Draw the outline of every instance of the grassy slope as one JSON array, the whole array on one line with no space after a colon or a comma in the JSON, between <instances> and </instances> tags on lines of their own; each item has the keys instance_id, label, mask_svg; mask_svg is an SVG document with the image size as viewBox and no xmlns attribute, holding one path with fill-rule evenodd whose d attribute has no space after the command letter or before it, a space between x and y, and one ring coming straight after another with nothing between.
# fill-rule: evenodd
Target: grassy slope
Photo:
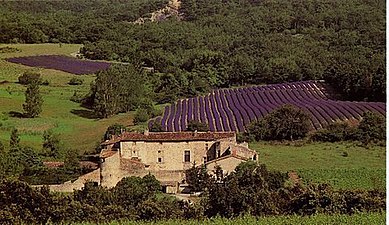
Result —
<instances>
[{"instance_id":1,"label":"grassy slope","mask_svg":"<svg viewBox=\"0 0 389 225\"><path fill-rule=\"evenodd\" d=\"M260 162L264 163L271 169L286 171L295 171L302 177L303 181L326 182L335 186L333 187L344 189L352 189L356 188L369 189L376 188L385 189L385 170L386 162L385 147L374 146L367 149L362 147L358 147L355 143L318 143L306 144L302 146L289 146L281 144L276 145L263 142L251 143L249 147L259 152L259 158Z\"/></svg>"},{"instance_id":2,"label":"grassy slope","mask_svg":"<svg viewBox=\"0 0 389 225\"><path fill-rule=\"evenodd\" d=\"M128 221L112 222L107 224L114 225L149 225L153 224L158 225L179 225L183 224L190 225L208 225L212 224L219 225L217 224L230 225L249 225L253 224L268 225L293 225L297 224L302 225L330 225L334 224L357 225L363 225L368 224L381 225L385 224L385 212L380 213L362 213L351 215L326 215L320 214L312 216L300 217L302 216L277 216L265 217L257 218L248 216L231 219L221 218L215 218L207 220L202 221L192 220L184 221L186 220L170 220L164 221L142 222ZM92 224L90 223L82 223L85 224Z\"/></svg>"},{"instance_id":3,"label":"grassy slope","mask_svg":"<svg viewBox=\"0 0 389 225\"><path fill-rule=\"evenodd\" d=\"M61 48L58 44L22 44L8 45L0 44L0 47L7 46L18 48L22 52L10 53L0 53L0 82L5 80L10 83L0 84L0 141L7 143L9 139L10 131L14 126L21 131L21 143L37 148L41 148L43 132L48 129L52 129L57 133L59 133L66 146L78 149L80 152L91 151L95 146L108 126L116 122L129 125L131 121L131 114L121 114L108 119L98 120L88 117L89 110L80 107L78 103L74 103L69 100L75 90L85 95L89 90L90 82L95 79L95 75L86 75L80 76L54 70L33 68L17 64L6 62L4 58L34 55L56 54L69 55L78 51L81 45L73 44L63 44ZM22 105L24 101L24 95L25 87L16 83L18 78L25 70L37 70L41 72L43 80L49 80L50 86L41 86L41 91L44 100L43 111L39 118L30 119L11 117L8 113L12 111L19 112L23 111ZM84 80L84 84L79 86L71 86L66 83L74 76L80 77Z\"/></svg>"}]
</instances>

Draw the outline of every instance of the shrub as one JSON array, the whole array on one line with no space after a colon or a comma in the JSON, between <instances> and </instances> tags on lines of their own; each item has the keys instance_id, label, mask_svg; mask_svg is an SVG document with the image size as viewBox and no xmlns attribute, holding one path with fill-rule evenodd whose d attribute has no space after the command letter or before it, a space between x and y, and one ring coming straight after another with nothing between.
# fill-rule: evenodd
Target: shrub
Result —
<instances>
[{"instance_id":1,"label":"shrub","mask_svg":"<svg viewBox=\"0 0 389 225\"><path fill-rule=\"evenodd\" d=\"M209 131L209 129L208 124L203 123L199 121L192 120L188 122L186 131L194 131L205 132Z\"/></svg>"},{"instance_id":2,"label":"shrub","mask_svg":"<svg viewBox=\"0 0 389 225\"><path fill-rule=\"evenodd\" d=\"M119 135L124 131L126 131L126 127L124 125L120 124L112 124L114 125L110 125L107 129L105 133L103 138L105 139L103 140L109 140L114 135Z\"/></svg>"},{"instance_id":3,"label":"shrub","mask_svg":"<svg viewBox=\"0 0 389 225\"><path fill-rule=\"evenodd\" d=\"M304 111L292 105L285 105L276 109L261 119L250 124L247 129L246 135L248 139L263 140L294 140L298 139L303 138L307 135L311 127L310 122L310 115Z\"/></svg>"},{"instance_id":4,"label":"shrub","mask_svg":"<svg viewBox=\"0 0 389 225\"><path fill-rule=\"evenodd\" d=\"M352 139L352 137L356 131L356 128L349 125L348 123L344 122L336 122L331 124L330 124L326 127L323 129L316 131L311 137L312 141L332 142L343 141L347 140Z\"/></svg>"},{"instance_id":5,"label":"shrub","mask_svg":"<svg viewBox=\"0 0 389 225\"><path fill-rule=\"evenodd\" d=\"M136 113L134 117L134 124L137 124L145 122L150 118L150 116L147 111L146 109L140 108L136 111Z\"/></svg>"},{"instance_id":6,"label":"shrub","mask_svg":"<svg viewBox=\"0 0 389 225\"><path fill-rule=\"evenodd\" d=\"M82 85L83 84L83 80L79 78L75 77L73 77L73 79L72 77L68 83L70 85Z\"/></svg>"},{"instance_id":7,"label":"shrub","mask_svg":"<svg viewBox=\"0 0 389 225\"><path fill-rule=\"evenodd\" d=\"M366 112L362 115L362 119L363 118L358 127L358 136L356 137L364 142L378 141L387 139L386 138L386 122L384 117L376 113L370 112Z\"/></svg>"},{"instance_id":8,"label":"shrub","mask_svg":"<svg viewBox=\"0 0 389 225\"><path fill-rule=\"evenodd\" d=\"M18 80L20 84L27 85L32 83L36 83L41 84L42 82L41 77L40 79L40 74L32 71L27 71L22 74L22 75L18 77Z\"/></svg>"}]
</instances>

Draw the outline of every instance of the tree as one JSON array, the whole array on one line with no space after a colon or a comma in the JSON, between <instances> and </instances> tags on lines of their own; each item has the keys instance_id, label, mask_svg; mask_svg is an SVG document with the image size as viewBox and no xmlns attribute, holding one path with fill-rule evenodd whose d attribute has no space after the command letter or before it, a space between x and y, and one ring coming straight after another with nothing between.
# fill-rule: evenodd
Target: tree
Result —
<instances>
[{"instance_id":1,"label":"tree","mask_svg":"<svg viewBox=\"0 0 389 225\"><path fill-rule=\"evenodd\" d=\"M22 75L18 77L18 80L20 84L26 85L37 82L35 83L41 84L42 82L41 77L40 79L40 74L36 72L32 71L27 71L22 74Z\"/></svg>"},{"instance_id":2,"label":"tree","mask_svg":"<svg viewBox=\"0 0 389 225\"><path fill-rule=\"evenodd\" d=\"M208 125L199 121L192 120L188 122L186 131L194 131L205 132L209 131L209 129Z\"/></svg>"},{"instance_id":3,"label":"tree","mask_svg":"<svg viewBox=\"0 0 389 225\"><path fill-rule=\"evenodd\" d=\"M374 141L379 140L385 140L386 138L386 125L385 118L379 114L367 111L362 115L362 119L363 118L358 127L358 132L360 136L360 139L366 142Z\"/></svg>"},{"instance_id":4,"label":"tree","mask_svg":"<svg viewBox=\"0 0 389 225\"><path fill-rule=\"evenodd\" d=\"M80 167L77 150L73 149L67 149L66 154L65 152L64 168L65 172L77 173L80 172Z\"/></svg>"},{"instance_id":5,"label":"tree","mask_svg":"<svg viewBox=\"0 0 389 225\"><path fill-rule=\"evenodd\" d=\"M191 191L195 192L204 191L207 186L210 179L210 177L207 172L207 170L205 167L205 166L196 167L195 163L191 168L185 171L185 177L186 183L188 183L190 185L191 189Z\"/></svg>"},{"instance_id":6,"label":"tree","mask_svg":"<svg viewBox=\"0 0 389 225\"><path fill-rule=\"evenodd\" d=\"M43 149L47 152L48 156L52 157L57 158L60 156L62 147L60 141L58 134L53 133L52 129L47 131L45 131L43 135L44 142L43 143Z\"/></svg>"},{"instance_id":7,"label":"tree","mask_svg":"<svg viewBox=\"0 0 389 225\"><path fill-rule=\"evenodd\" d=\"M310 115L304 111L292 105L285 105L276 109L261 119L250 124L247 129L246 135L256 140L294 140L302 138L306 136L309 131L311 127L310 122Z\"/></svg>"},{"instance_id":8,"label":"tree","mask_svg":"<svg viewBox=\"0 0 389 225\"><path fill-rule=\"evenodd\" d=\"M27 89L25 93L25 103L23 104L23 108L25 112L25 116L28 118L34 118L38 116L41 113L42 109L43 99L40 93L39 88L39 83L37 82L32 82L28 84Z\"/></svg>"},{"instance_id":9,"label":"tree","mask_svg":"<svg viewBox=\"0 0 389 225\"><path fill-rule=\"evenodd\" d=\"M13 150L11 149L16 149L20 147L19 142L20 144L20 140L18 132L19 131L15 128L14 128L11 133L10 140L10 149Z\"/></svg>"},{"instance_id":10,"label":"tree","mask_svg":"<svg viewBox=\"0 0 389 225\"><path fill-rule=\"evenodd\" d=\"M126 127L124 125L120 124L112 124L114 125L110 125L107 129L104 135L104 140L109 140L114 135L119 135L124 131L126 131Z\"/></svg>"},{"instance_id":11,"label":"tree","mask_svg":"<svg viewBox=\"0 0 389 225\"><path fill-rule=\"evenodd\" d=\"M90 96L94 96L94 102L93 107L96 114L101 117L106 118L120 112L126 112L137 109L142 99L145 98L147 91L146 80L144 75L143 77L143 73L138 67L131 65L113 65L107 70L98 72L95 84L91 90L95 92Z\"/></svg>"}]
</instances>

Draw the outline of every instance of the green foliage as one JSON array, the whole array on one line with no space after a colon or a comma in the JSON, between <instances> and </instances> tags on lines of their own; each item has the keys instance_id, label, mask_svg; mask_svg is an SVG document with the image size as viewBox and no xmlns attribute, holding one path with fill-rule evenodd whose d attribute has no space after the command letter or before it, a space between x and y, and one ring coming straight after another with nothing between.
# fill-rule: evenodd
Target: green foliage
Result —
<instances>
[{"instance_id":1,"label":"green foliage","mask_svg":"<svg viewBox=\"0 0 389 225\"><path fill-rule=\"evenodd\" d=\"M154 122L151 127L150 130L152 132L162 132L164 131L162 127L162 124L160 123L158 123L154 121Z\"/></svg>"},{"instance_id":2,"label":"green foliage","mask_svg":"<svg viewBox=\"0 0 389 225\"><path fill-rule=\"evenodd\" d=\"M150 117L150 116L147 111L146 109L140 108L136 111L136 113L134 117L134 124L139 124L147 121Z\"/></svg>"},{"instance_id":3,"label":"green foliage","mask_svg":"<svg viewBox=\"0 0 389 225\"><path fill-rule=\"evenodd\" d=\"M120 112L127 112L136 109L139 105L140 100L145 98L146 90L146 81L140 69L130 65L113 65L107 70L98 72L94 87L91 88L93 99L93 109L98 116L106 118Z\"/></svg>"},{"instance_id":4,"label":"green foliage","mask_svg":"<svg viewBox=\"0 0 389 225\"><path fill-rule=\"evenodd\" d=\"M192 131L205 132L209 131L209 129L208 124L203 123L199 121L192 120L188 122L186 131Z\"/></svg>"},{"instance_id":5,"label":"green foliage","mask_svg":"<svg viewBox=\"0 0 389 225\"><path fill-rule=\"evenodd\" d=\"M315 132L311 137L311 139L315 141L330 142L336 142L348 140L351 140L357 131L357 128L355 127L350 126L348 123L344 122L336 122L330 124L326 127L322 129Z\"/></svg>"},{"instance_id":6,"label":"green foliage","mask_svg":"<svg viewBox=\"0 0 389 225\"><path fill-rule=\"evenodd\" d=\"M103 140L109 140L114 135L119 135L123 132L126 131L126 127L124 125L120 124L112 124L114 125L110 125L107 129L105 133L103 138L105 139Z\"/></svg>"},{"instance_id":7,"label":"green foliage","mask_svg":"<svg viewBox=\"0 0 389 225\"><path fill-rule=\"evenodd\" d=\"M70 85L82 85L83 84L83 80L81 78L73 77L73 79L72 77L68 83Z\"/></svg>"},{"instance_id":8,"label":"green foliage","mask_svg":"<svg viewBox=\"0 0 389 225\"><path fill-rule=\"evenodd\" d=\"M370 112L366 112L362 115L362 119L363 118L358 127L359 133L362 137L362 141L367 142L381 140L385 140L386 138L386 119L382 116L378 114Z\"/></svg>"},{"instance_id":9,"label":"green foliage","mask_svg":"<svg viewBox=\"0 0 389 225\"><path fill-rule=\"evenodd\" d=\"M42 82L40 75L41 74L33 71L27 71L22 74L22 75L18 77L18 80L20 84L27 85L32 83L36 83L41 84Z\"/></svg>"},{"instance_id":10,"label":"green foliage","mask_svg":"<svg viewBox=\"0 0 389 225\"><path fill-rule=\"evenodd\" d=\"M304 111L292 105L285 105L275 110L268 114L260 120L254 122L248 126L247 130L246 135L249 139L251 138L257 140L294 140L302 138L306 136L310 129L310 115Z\"/></svg>"},{"instance_id":11,"label":"green foliage","mask_svg":"<svg viewBox=\"0 0 389 225\"><path fill-rule=\"evenodd\" d=\"M339 189L348 190L362 189L363 190L385 190L386 178L385 169L367 168L360 168L356 169L354 168L346 169L342 168L328 169L323 168L314 170L310 169L299 169L297 172L302 179L305 184L315 183L317 184L321 183L325 183L329 184L335 188Z\"/></svg>"},{"instance_id":12,"label":"green foliage","mask_svg":"<svg viewBox=\"0 0 389 225\"><path fill-rule=\"evenodd\" d=\"M20 139L18 131L16 128L13 128L10 136L10 143L9 145L11 150L16 149L18 149L20 146Z\"/></svg>"},{"instance_id":13,"label":"green foliage","mask_svg":"<svg viewBox=\"0 0 389 225\"><path fill-rule=\"evenodd\" d=\"M43 146L42 144L43 150L47 156L51 157L56 158L60 157L62 152L62 145L58 134L55 134L52 130L48 130L44 132L43 137Z\"/></svg>"},{"instance_id":14,"label":"green foliage","mask_svg":"<svg viewBox=\"0 0 389 225\"><path fill-rule=\"evenodd\" d=\"M314 133L311 138L315 141L334 142L349 140L360 141L365 144L372 142L383 141L386 139L386 121L384 117L376 113L370 112L366 112L362 115L362 119L357 127L352 126L347 123L343 122L339 122L330 124L325 128Z\"/></svg>"},{"instance_id":15,"label":"green foliage","mask_svg":"<svg viewBox=\"0 0 389 225\"><path fill-rule=\"evenodd\" d=\"M43 99L40 93L39 87L39 83L37 82L33 82L28 84L27 89L25 93L25 103L23 104L23 108L25 112L24 115L28 118L34 118L38 116L41 112L42 111Z\"/></svg>"},{"instance_id":16,"label":"green foliage","mask_svg":"<svg viewBox=\"0 0 389 225\"><path fill-rule=\"evenodd\" d=\"M153 83L151 89L157 102L162 103L173 101L178 98L197 95L215 88L246 84L274 83L301 80L324 79L344 94L345 98L354 100L385 101L386 96L385 63L385 3L378 1L346 0L341 2L311 1L300 3L279 0L263 1L201 1L183 0L178 13L183 17L179 20L171 17L157 23L146 22L141 26L130 23L144 14L163 7L168 1L151 0L143 1L138 0L130 2L91 2L82 1L58 4L50 2L40 5L33 1L18 3L8 2L1 7L2 22L0 42L40 43L46 41L56 43L84 43L80 51L86 58L120 61L152 68L154 72L149 74Z\"/></svg>"},{"instance_id":17,"label":"green foliage","mask_svg":"<svg viewBox=\"0 0 389 225\"><path fill-rule=\"evenodd\" d=\"M78 151L74 149L68 149L65 154L64 166L64 170L69 173L78 174L80 174L81 170L78 157Z\"/></svg>"},{"instance_id":18,"label":"green foliage","mask_svg":"<svg viewBox=\"0 0 389 225\"><path fill-rule=\"evenodd\" d=\"M210 177L207 172L207 168L204 167L206 166L197 166L197 168L195 164L190 168L191 169L185 170L185 179L186 183L190 186L192 192L199 192L204 191L207 186L208 186L210 179Z\"/></svg>"}]
</instances>

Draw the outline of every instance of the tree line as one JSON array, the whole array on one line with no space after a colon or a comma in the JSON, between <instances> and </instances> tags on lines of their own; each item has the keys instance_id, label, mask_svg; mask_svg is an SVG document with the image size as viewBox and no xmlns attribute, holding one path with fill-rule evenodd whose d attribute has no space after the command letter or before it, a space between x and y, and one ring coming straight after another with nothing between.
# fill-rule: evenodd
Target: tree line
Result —
<instances>
[{"instance_id":1,"label":"tree line","mask_svg":"<svg viewBox=\"0 0 389 225\"><path fill-rule=\"evenodd\" d=\"M38 189L33 189L23 182L6 180L0 181L0 202L2 206L0 210L0 224L26 223L39 223L44 224L50 221L56 223L86 222L103 223L108 221L125 219L135 221L143 220L180 219L204 219L219 216L230 218L244 214L250 214L254 216L283 215L297 214L307 216L317 213L336 214L352 214L358 212L373 212L385 210L385 192L377 190L334 190L331 186L324 184L291 184L288 180L286 174L276 171L270 171L263 165L259 165L254 162L247 162L239 165L235 171L223 177L219 175L210 176L201 168L194 167L187 172L187 179L192 186L201 183L198 187L203 193L198 201L192 203L162 194L160 184L153 175L147 175L143 178L137 177L130 177L124 178L114 187L109 189L89 183L82 189L67 195L52 193L45 187ZM195 178L191 179L190 174Z\"/></svg>"},{"instance_id":2,"label":"tree line","mask_svg":"<svg viewBox=\"0 0 389 225\"><path fill-rule=\"evenodd\" d=\"M297 80L324 79L342 92L344 98L351 100L385 101L385 67L385 3L380 1L347 0L340 2L330 2L325 0L293 1L270 0L262 1L241 0L221 1L203 1L183 0L180 9L183 19L173 18L157 23L146 23L142 25L129 24L130 18L118 16L126 3L100 1L96 6L103 5L100 9L84 2L59 4L55 9L62 9L55 12L55 17L49 15L50 10L44 8L33 13L27 9L34 2L23 2L24 9L19 9L3 15L2 32L0 42L12 42L16 38L20 38L19 42L53 42L53 38L65 43L84 43L81 53L87 58L94 59L116 60L146 67L154 67L152 91L156 93L158 102L162 103L172 101L177 98L197 95L208 91L213 88L228 87L237 85L288 82ZM26 33L32 36L46 35L50 40L31 40L21 35ZM17 8L14 3L10 2L3 6L3 10ZM24 29L35 27L22 32L13 27L16 24ZM76 10L85 4L85 13L81 13ZM128 14L139 15L134 7ZM141 7L138 3L131 5ZM44 22L38 19L44 17ZM98 10L104 11L99 15Z\"/></svg>"}]
</instances>

